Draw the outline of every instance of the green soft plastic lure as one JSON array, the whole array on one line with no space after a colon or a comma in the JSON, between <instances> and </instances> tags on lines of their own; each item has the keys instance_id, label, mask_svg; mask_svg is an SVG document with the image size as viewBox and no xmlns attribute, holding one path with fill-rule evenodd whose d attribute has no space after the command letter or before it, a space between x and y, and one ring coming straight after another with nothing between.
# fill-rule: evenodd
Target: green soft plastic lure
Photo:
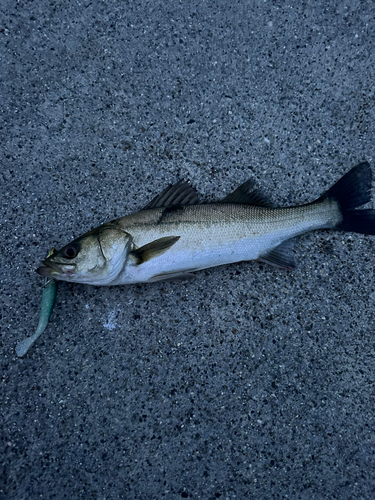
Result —
<instances>
[{"instance_id":1,"label":"green soft plastic lure","mask_svg":"<svg viewBox=\"0 0 375 500\"><path fill-rule=\"evenodd\" d=\"M54 278L50 279L47 278L43 292L38 326L35 332L31 337L27 337L17 344L16 348L16 352L17 356L21 357L25 355L34 343L44 331L46 329L50 316L52 312L55 301L57 290L57 282ZM47 257L47 258L55 252L55 248L52 248Z\"/></svg>"}]
</instances>

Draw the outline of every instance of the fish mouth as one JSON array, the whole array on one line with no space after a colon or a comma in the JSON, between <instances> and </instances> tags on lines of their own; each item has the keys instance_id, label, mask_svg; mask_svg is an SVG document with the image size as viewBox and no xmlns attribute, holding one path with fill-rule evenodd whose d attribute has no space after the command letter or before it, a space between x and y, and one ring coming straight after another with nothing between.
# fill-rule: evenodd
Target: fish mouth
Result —
<instances>
[{"instance_id":1,"label":"fish mouth","mask_svg":"<svg viewBox=\"0 0 375 500\"><path fill-rule=\"evenodd\" d=\"M46 277L58 277L64 276L69 277L74 271L76 266L75 264L71 264L52 262L45 259L42 266L36 269L36 272L40 275Z\"/></svg>"}]
</instances>

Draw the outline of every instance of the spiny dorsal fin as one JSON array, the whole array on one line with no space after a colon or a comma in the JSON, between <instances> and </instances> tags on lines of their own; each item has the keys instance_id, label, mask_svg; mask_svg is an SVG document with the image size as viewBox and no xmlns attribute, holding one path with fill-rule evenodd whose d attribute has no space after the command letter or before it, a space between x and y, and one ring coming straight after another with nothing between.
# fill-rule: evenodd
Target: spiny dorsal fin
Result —
<instances>
[{"instance_id":1,"label":"spiny dorsal fin","mask_svg":"<svg viewBox=\"0 0 375 500\"><path fill-rule=\"evenodd\" d=\"M228 194L225 198L221 200L221 203L249 204L257 206L266 207L270 208L274 206L267 196L260 191L255 185L254 181L251 178L238 187L232 193Z\"/></svg>"},{"instance_id":2,"label":"spiny dorsal fin","mask_svg":"<svg viewBox=\"0 0 375 500\"><path fill-rule=\"evenodd\" d=\"M290 269L296 267L293 250L293 240L290 239L285 241L265 254L259 257L261 261L279 268Z\"/></svg>"},{"instance_id":3,"label":"spiny dorsal fin","mask_svg":"<svg viewBox=\"0 0 375 500\"><path fill-rule=\"evenodd\" d=\"M180 238L180 236L169 236L167 237L163 237L153 241L137 249L132 251L131 254L136 260L137 266L156 257L162 254L175 244Z\"/></svg>"},{"instance_id":4,"label":"spiny dorsal fin","mask_svg":"<svg viewBox=\"0 0 375 500\"><path fill-rule=\"evenodd\" d=\"M200 203L196 190L192 187L184 180L179 180L176 184L168 186L162 193L158 195L149 203L144 207L144 210L149 209L174 206L193 205Z\"/></svg>"}]
</instances>

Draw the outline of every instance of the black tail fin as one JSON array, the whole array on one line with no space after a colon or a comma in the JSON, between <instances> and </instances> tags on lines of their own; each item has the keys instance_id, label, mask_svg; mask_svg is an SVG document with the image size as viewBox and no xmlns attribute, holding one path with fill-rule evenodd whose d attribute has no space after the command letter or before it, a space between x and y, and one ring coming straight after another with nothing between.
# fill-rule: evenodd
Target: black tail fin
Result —
<instances>
[{"instance_id":1,"label":"black tail fin","mask_svg":"<svg viewBox=\"0 0 375 500\"><path fill-rule=\"evenodd\" d=\"M342 212L343 220L337 227L339 230L375 235L375 210L354 210L355 208L363 205L371 200L372 171L368 162L362 162L348 172L325 193L321 198L331 197L337 200L340 206Z\"/></svg>"}]
</instances>

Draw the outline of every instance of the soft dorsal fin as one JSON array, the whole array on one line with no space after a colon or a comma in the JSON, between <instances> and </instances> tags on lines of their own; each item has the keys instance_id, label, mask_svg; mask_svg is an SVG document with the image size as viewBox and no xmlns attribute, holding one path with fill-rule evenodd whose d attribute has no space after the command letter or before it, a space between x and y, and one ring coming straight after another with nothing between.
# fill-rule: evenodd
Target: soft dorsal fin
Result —
<instances>
[{"instance_id":1,"label":"soft dorsal fin","mask_svg":"<svg viewBox=\"0 0 375 500\"><path fill-rule=\"evenodd\" d=\"M291 269L296 267L293 250L293 241L294 240L290 239L285 241L265 254L260 256L258 260L274 266L280 268L287 269Z\"/></svg>"},{"instance_id":2,"label":"soft dorsal fin","mask_svg":"<svg viewBox=\"0 0 375 500\"><path fill-rule=\"evenodd\" d=\"M231 193L221 200L221 204L222 203L249 204L262 207L267 207L272 208L274 206L267 196L263 193L255 186L255 182L251 179L249 179L238 187Z\"/></svg>"},{"instance_id":3,"label":"soft dorsal fin","mask_svg":"<svg viewBox=\"0 0 375 500\"><path fill-rule=\"evenodd\" d=\"M144 210L149 209L164 207L191 205L199 204L200 202L198 195L195 189L189 185L186 181L180 179L176 184L168 186L162 193L158 195L149 203L144 207Z\"/></svg>"}]
</instances>

